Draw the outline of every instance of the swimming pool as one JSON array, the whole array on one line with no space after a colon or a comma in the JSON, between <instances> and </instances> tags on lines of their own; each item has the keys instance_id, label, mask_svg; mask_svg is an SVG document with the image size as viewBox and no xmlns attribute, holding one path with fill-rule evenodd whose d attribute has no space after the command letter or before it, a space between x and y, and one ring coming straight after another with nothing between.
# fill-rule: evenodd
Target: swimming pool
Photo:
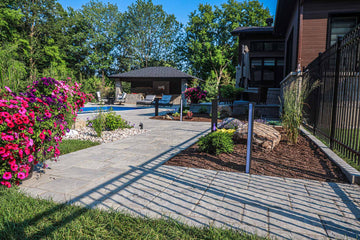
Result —
<instances>
[{"instance_id":1,"label":"swimming pool","mask_svg":"<svg viewBox=\"0 0 360 240\"><path fill-rule=\"evenodd\" d=\"M79 112L79 114L84 113L90 113L99 111L99 110L107 112L108 110L109 112L111 108L114 111L123 111L130 110L143 109L140 107L132 107L116 106L110 107L112 106L103 106L99 107L82 107Z\"/></svg>"}]
</instances>

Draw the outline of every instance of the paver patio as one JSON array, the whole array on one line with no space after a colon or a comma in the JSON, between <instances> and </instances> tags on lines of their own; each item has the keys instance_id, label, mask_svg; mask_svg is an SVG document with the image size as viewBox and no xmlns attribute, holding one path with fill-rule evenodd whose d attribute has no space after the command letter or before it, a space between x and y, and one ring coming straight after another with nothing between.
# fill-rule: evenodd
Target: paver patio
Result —
<instances>
[{"instance_id":1,"label":"paver patio","mask_svg":"<svg viewBox=\"0 0 360 240\"><path fill-rule=\"evenodd\" d=\"M124 118L137 124L142 121L149 132L114 142L97 146L62 156L57 163L49 163L50 169L46 169L46 174L35 176L20 187L30 195L45 198L50 197L59 202L69 201L74 204L107 209L111 208L125 211L136 215L154 217L169 216L191 225L200 226L210 225L244 230L248 232L279 239L295 239L312 238L316 239L341 238L356 239L360 234L360 187L356 185L332 183L273 177L169 166L161 165L175 154L196 142L197 138L209 131L210 123L161 121L148 119L154 109L143 109L120 112Z\"/></svg>"}]
</instances>

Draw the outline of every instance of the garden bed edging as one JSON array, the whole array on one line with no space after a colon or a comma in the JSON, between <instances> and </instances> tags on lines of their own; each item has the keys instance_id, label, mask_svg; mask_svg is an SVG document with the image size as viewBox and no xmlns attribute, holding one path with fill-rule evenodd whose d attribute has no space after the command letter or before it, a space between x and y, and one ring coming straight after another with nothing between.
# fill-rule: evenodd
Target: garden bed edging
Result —
<instances>
[{"instance_id":1,"label":"garden bed edging","mask_svg":"<svg viewBox=\"0 0 360 240\"><path fill-rule=\"evenodd\" d=\"M312 141L326 154L328 158L336 164L341 170L347 178L351 184L360 184L360 172L358 171L341 158L335 153L327 146L318 139L304 128L305 127L300 127L301 132L305 135Z\"/></svg>"}]
</instances>

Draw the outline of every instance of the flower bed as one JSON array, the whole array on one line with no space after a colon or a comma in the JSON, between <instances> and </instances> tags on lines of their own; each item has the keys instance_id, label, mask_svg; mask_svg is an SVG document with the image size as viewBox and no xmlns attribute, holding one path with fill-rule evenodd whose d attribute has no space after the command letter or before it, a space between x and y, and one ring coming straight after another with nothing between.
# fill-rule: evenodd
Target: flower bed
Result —
<instances>
[{"instance_id":1,"label":"flower bed","mask_svg":"<svg viewBox=\"0 0 360 240\"><path fill-rule=\"evenodd\" d=\"M57 158L60 154L58 146L69 127L76 118L78 110L92 97L80 91L80 85L69 81L57 81L51 78L42 78L41 80L33 82L32 86L28 86L26 92L18 94L13 93L8 87L0 91L0 130L1 134L0 147L0 154L1 158L0 167L0 184L10 188L13 184L17 185L28 176L32 165L35 165L48 159Z\"/></svg>"}]
</instances>

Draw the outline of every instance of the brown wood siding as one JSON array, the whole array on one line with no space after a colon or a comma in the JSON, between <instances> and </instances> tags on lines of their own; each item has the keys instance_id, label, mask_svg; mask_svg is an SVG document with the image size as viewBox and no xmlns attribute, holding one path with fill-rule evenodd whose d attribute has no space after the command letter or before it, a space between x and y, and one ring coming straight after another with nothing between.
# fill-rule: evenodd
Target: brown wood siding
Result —
<instances>
[{"instance_id":1,"label":"brown wood siding","mask_svg":"<svg viewBox=\"0 0 360 240\"><path fill-rule=\"evenodd\" d=\"M303 33L301 66L303 67L306 66L314 60L318 56L319 52L324 52L326 48L327 25L327 18L323 19L304 19L303 24Z\"/></svg>"},{"instance_id":2,"label":"brown wood siding","mask_svg":"<svg viewBox=\"0 0 360 240\"><path fill-rule=\"evenodd\" d=\"M319 52L324 52L326 48L328 29L328 21L329 15L334 14L345 13L360 12L360 0L306 0L304 2L304 11L302 52L301 57L302 55L301 63L302 67L306 67L310 63L318 56Z\"/></svg>"}]
</instances>

